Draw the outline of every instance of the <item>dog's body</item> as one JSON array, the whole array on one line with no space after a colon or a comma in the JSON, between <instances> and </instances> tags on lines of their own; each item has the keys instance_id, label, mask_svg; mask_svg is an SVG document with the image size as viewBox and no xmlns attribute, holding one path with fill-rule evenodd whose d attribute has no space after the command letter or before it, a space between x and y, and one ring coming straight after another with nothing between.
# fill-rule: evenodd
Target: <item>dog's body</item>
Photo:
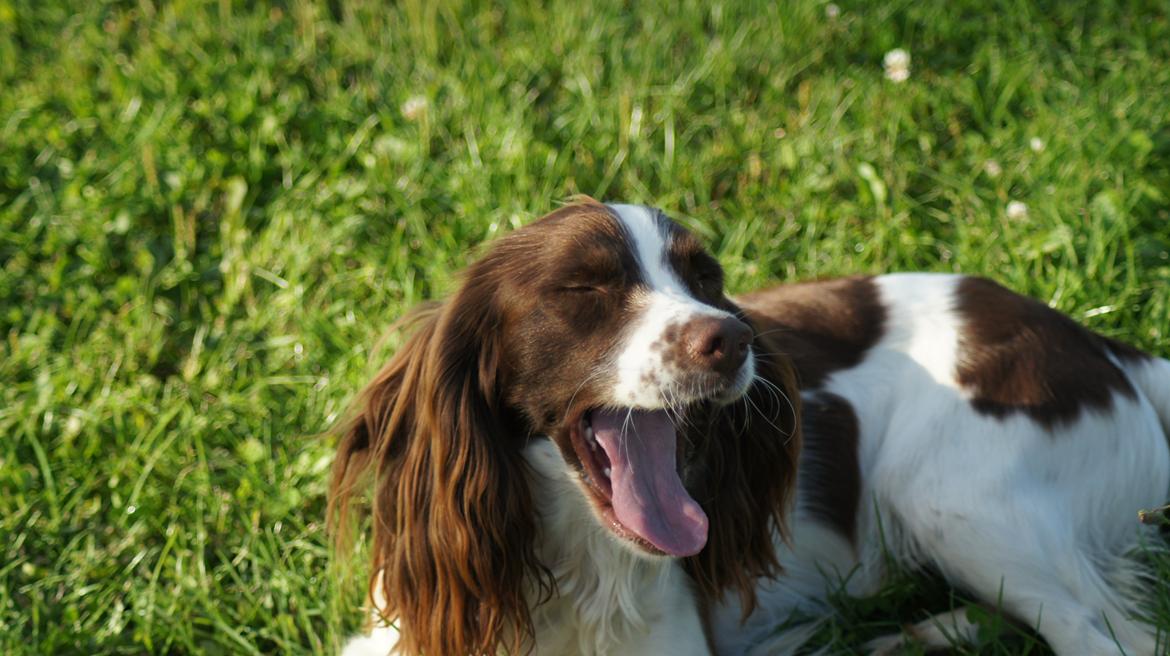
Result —
<instances>
[{"instance_id":1,"label":"dog's body","mask_svg":"<svg viewBox=\"0 0 1170 656\"><path fill-rule=\"evenodd\" d=\"M391 366L367 394L362 418L350 428L334 484L346 496L357 474L374 467L380 481L377 514L384 531L375 562L373 605L399 628L388 627L378 613L371 635L347 646L347 656L461 650L468 653L534 647L535 654L782 654L800 646L828 612L827 595L839 590L864 596L880 587L888 557L908 566L930 566L983 601L1036 628L1059 654L1154 654L1159 648L1153 628L1134 619L1129 587L1140 571L1126 556L1145 536L1135 519L1137 509L1162 504L1170 492L1170 365L1077 327L1070 319L986 281L954 275L903 274L776 287L729 301L707 283L709 268L686 234L647 209L629 206L575 206L533 225L558 233L581 211L608 231L607 214L621 243L607 242L604 248L625 249L613 266L635 272L621 283L607 282L605 300L579 321L606 316L562 354L572 394L558 393L546 361L531 369L522 347L503 347L499 364L487 365L498 388L515 389L519 398L549 397L558 418L542 427L541 413L514 402L523 421L487 423L525 462L505 482L523 487L482 493L510 500L503 527L480 525L470 537L459 523L446 527L459 539L435 535L444 528L429 505L442 493L418 494L417 481L480 485L476 468L461 479L442 468L409 466L410 440L427 433L398 399L451 339ZM972 637L975 627L961 611L922 624L913 637L935 647ZM547 305L524 315L525 322L494 317L504 343L558 333ZM497 571L525 565L516 587L456 562L465 544L480 534L501 539L472 551L474 564L486 550ZM619 404L645 441L674 434L656 425L662 412L681 436L677 447L638 446L625 427L607 432L606 409ZM400 509L378 509L379 497L399 506L419 505L431 514L404 521ZM792 427L799 404L804 440L795 481L791 469L799 437ZM733 316L747 322L755 334L738 356L730 346L742 338ZM415 609L413 593L428 601L438 616L434 627ZM430 430L428 457L451 441L442 431ZM521 598L523 606L499 622L490 612ZM533 520L530 537L509 535L506 527ZM472 273L465 291L502 264ZM675 468L688 493L680 493L665 468ZM466 523L474 500L455 501ZM872 645L877 650L897 647L900 636ZM664 500L630 502L626 497L659 494ZM444 597L443 583L468 599ZM587 451L602 452L603 474ZM557 289L579 290L577 275ZM788 513L788 540L782 523L771 520ZM455 641L440 628L467 634Z\"/></svg>"},{"instance_id":2,"label":"dog's body","mask_svg":"<svg viewBox=\"0 0 1170 656\"><path fill-rule=\"evenodd\" d=\"M786 574L760 586L760 608L742 628L735 604L721 607L716 638L720 653L778 653L802 640L800 631L774 635L795 609L812 618L824 615L826 585L861 597L878 591L888 555L906 566L926 565L937 569L953 584L1039 631L1058 654L1077 654L1156 653L1152 628L1129 620L1133 607L1122 591L1137 582L1137 568L1122 557L1137 547L1142 535L1135 510L1161 504L1170 486L1170 364L1091 334L1049 308L984 280L954 275L904 274L778 287L739 299L762 330L779 330L781 346L795 360L802 384L804 441L791 551L779 545ZM911 633L937 647L974 636L974 628L961 613L924 622ZM894 647L895 638L871 646Z\"/></svg>"}]
</instances>

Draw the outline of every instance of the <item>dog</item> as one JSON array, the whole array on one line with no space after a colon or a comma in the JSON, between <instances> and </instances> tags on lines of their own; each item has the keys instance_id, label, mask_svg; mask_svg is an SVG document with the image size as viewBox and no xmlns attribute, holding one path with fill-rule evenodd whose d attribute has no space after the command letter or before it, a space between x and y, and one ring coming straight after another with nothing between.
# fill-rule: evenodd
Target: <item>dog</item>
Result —
<instances>
[{"instance_id":1,"label":"dog","mask_svg":"<svg viewBox=\"0 0 1170 656\"><path fill-rule=\"evenodd\" d=\"M795 652L832 612L827 598L840 591L863 597L878 590L891 565L935 568L953 585L1037 630L1058 654L1154 654L1167 639L1142 620L1134 596L1144 570L1130 555L1151 534L1135 520L1137 510L1163 503L1170 492L1170 363L1086 330L1049 307L981 278L941 274L896 274L784 285L732 298L724 292L722 268L693 235L657 209L582 199L502 237L467 271L453 297L414 312L405 344L361 394L342 431L331 481L330 516L335 526L347 526L354 497L372 485L371 625L345 646L345 656L400 654L771 654ZM978 626L960 609L869 644L879 654L915 641L930 649L974 638Z\"/></svg>"}]
</instances>

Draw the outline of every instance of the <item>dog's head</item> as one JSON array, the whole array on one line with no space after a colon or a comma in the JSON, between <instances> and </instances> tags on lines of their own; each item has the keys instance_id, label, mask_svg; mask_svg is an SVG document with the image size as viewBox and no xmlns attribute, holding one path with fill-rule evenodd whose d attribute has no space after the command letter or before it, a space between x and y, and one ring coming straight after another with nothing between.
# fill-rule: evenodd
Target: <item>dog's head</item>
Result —
<instances>
[{"instance_id":1,"label":"dog's head","mask_svg":"<svg viewBox=\"0 0 1170 656\"><path fill-rule=\"evenodd\" d=\"M520 643L530 629L525 581L543 580L545 570L534 554L535 517L520 448L538 435L552 439L599 523L624 545L646 557L683 557L700 590L713 596L735 587L750 608L754 578L776 572L773 537L781 529L794 474L798 422L792 371L723 292L722 269L690 233L655 209L587 201L565 207L499 240L466 274L458 293L418 316L419 328L365 392L343 440L335 467L332 502L343 511L358 475L370 468L375 473L375 583L382 588L387 615L397 619L405 650L432 653L492 652L506 638Z\"/></svg>"}]
</instances>

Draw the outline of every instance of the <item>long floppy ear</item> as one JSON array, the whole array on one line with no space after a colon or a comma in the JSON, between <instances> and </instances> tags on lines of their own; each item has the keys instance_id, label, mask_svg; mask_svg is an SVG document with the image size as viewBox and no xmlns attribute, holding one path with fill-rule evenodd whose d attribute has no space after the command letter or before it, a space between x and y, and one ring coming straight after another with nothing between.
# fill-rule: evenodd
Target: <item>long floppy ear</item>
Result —
<instances>
[{"instance_id":1,"label":"long floppy ear","mask_svg":"<svg viewBox=\"0 0 1170 656\"><path fill-rule=\"evenodd\" d=\"M494 654L503 646L517 652L533 632L525 594L525 573L541 573L534 549L534 513L519 447L507 440L520 440L502 416L498 396L500 345L488 294L477 293L477 282L471 279L451 302L422 311L417 317L417 330L361 395L341 441L332 474L330 513L343 543L348 508L362 479L373 473L373 566L369 593L382 617L395 623L400 635L398 649L409 654Z\"/></svg>"},{"instance_id":2,"label":"long floppy ear","mask_svg":"<svg viewBox=\"0 0 1170 656\"><path fill-rule=\"evenodd\" d=\"M756 577L778 575L781 569L775 554L775 536L788 537L786 519L792 501L800 443L800 399L793 367L764 334L757 332L753 342L757 377L746 395L737 402L702 413L685 431L698 452L698 464L702 472L695 494L710 519L708 542L701 552L685 563L701 594L708 599L720 599L728 589L738 592L745 617L754 609ZM741 320L751 323L743 312L732 306Z\"/></svg>"}]
</instances>

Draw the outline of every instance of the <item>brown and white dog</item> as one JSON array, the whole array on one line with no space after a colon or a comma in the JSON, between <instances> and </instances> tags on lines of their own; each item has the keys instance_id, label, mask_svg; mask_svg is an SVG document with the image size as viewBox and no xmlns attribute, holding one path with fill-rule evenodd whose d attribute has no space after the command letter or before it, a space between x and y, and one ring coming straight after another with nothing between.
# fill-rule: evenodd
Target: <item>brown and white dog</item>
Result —
<instances>
[{"instance_id":1,"label":"brown and white dog","mask_svg":"<svg viewBox=\"0 0 1170 656\"><path fill-rule=\"evenodd\" d=\"M500 239L468 271L453 298L415 313L411 337L362 394L340 444L332 483L331 512L343 521L353 495L373 479L372 632L349 642L344 654L769 654L795 651L830 611L826 597L840 590L862 596L878 589L889 562L936 568L952 583L1037 629L1059 654L1154 654L1167 639L1139 619L1131 593L1142 573L1129 555L1144 537L1134 511L1163 503L1170 492L1170 363L1091 333L1049 308L985 280L955 275L903 274L782 286L731 299L724 294L721 268L693 236L656 209L586 201L563 208ZM929 647L973 637L976 626L959 611L931 619L909 632ZM895 635L870 645L879 651L897 648L904 638Z\"/></svg>"}]
</instances>

